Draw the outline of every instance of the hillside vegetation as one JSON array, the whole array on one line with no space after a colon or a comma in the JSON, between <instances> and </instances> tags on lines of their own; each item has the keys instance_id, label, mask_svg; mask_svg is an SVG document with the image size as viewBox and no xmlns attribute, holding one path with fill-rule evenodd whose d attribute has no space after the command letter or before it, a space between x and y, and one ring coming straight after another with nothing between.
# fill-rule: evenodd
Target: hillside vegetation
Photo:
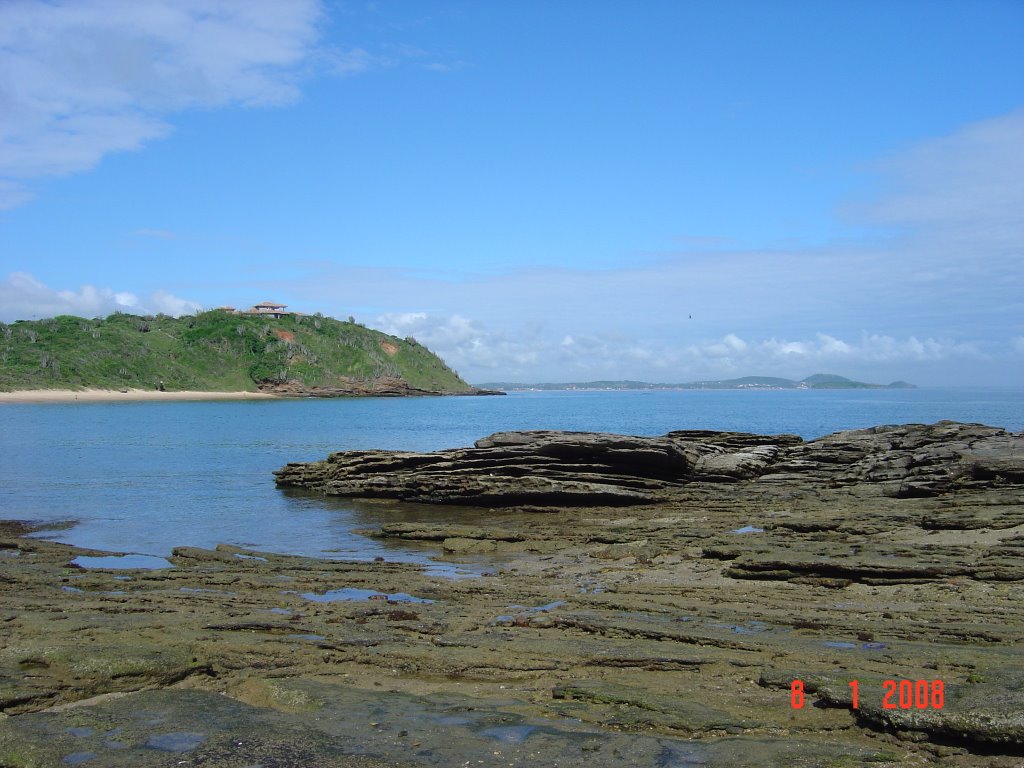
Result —
<instances>
[{"instance_id":1,"label":"hillside vegetation","mask_svg":"<svg viewBox=\"0 0 1024 768\"><path fill-rule=\"evenodd\" d=\"M290 386L313 388L347 388L354 382L400 381L412 388L440 392L462 393L473 389L439 358L412 338L400 339L358 324L321 316L288 316L278 319L215 310L177 318L162 315L147 317L118 313L101 320L70 316L0 325L0 391L32 389L155 389L161 381L168 390L217 391L253 391L261 387Z\"/></svg>"}]
</instances>

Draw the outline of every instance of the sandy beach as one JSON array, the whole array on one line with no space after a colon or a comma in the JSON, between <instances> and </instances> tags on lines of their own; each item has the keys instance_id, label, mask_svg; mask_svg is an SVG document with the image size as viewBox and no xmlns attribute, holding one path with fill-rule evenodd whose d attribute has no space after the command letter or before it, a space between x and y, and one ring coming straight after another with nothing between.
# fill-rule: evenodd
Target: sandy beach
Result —
<instances>
[{"instance_id":1,"label":"sandy beach","mask_svg":"<svg viewBox=\"0 0 1024 768\"><path fill-rule=\"evenodd\" d=\"M269 393L242 391L232 392L202 391L165 391L130 389L125 391L92 389L78 390L26 390L7 392L0 392L0 403L54 403L99 402L161 401L228 400L259 399L272 399L278 396Z\"/></svg>"}]
</instances>

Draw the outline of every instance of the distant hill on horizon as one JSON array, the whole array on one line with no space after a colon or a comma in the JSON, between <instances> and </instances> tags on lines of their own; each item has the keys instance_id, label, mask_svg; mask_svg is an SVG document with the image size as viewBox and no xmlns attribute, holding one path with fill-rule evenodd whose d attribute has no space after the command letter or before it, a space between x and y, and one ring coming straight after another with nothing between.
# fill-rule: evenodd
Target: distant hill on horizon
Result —
<instances>
[{"instance_id":1,"label":"distant hill on horizon","mask_svg":"<svg viewBox=\"0 0 1024 768\"><path fill-rule=\"evenodd\" d=\"M788 389L807 390L838 389L903 389L916 388L916 385L903 381L897 381L887 384L876 384L857 381L834 374L817 373L800 380L762 376L747 376L733 379L705 380L683 383L655 383L627 380L604 380L585 382L551 383L528 383L490 382L478 385L485 389L510 390L722 390L745 389L774 390Z\"/></svg>"}]
</instances>

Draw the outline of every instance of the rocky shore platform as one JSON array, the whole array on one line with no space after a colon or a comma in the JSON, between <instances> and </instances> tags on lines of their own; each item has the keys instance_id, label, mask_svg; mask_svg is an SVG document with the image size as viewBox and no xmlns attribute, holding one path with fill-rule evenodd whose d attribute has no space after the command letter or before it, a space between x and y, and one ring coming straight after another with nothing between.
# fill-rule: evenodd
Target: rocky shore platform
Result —
<instances>
[{"instance_id":1,"label":"rocky shore platform","mask_svg":"<svg viewBox=\"0 0 1024 768\"><path fill-rule=\"evenodd\" d=\"M221 546L214 550L177 548L160 569L119 568L104 555L30 537L31 525L0 522L0 766L583 766L935 766L1009 768L1024 765L1024 436L985 426L944 422L842 432L806 443L795 437L680 431L653 438L554 432L500 433L467 448L427 454L373 451L336 453L321 462L288 465L276 474L284 493L350 495L373 507L377 519L412 502L441 504L427 522L386 523L364 533L474 564L476 578L446 578L409 563L319 561Z\"/></svg>"}]
</instances>

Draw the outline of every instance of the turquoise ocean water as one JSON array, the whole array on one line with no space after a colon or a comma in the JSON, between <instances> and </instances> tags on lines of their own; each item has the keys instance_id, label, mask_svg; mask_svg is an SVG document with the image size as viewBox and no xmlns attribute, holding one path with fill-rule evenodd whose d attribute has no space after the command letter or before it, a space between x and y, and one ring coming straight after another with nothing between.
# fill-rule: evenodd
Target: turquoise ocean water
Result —
<instances>
[{"instance_id":1,"label":"turquoise ocean water","mask_svg":"<svg viewBox=\"0 0 1024 768\"><path fill-rule=\"evenodd\" d=\"M792 432L808 439L839 430L889 423L930 422L946 419L984 423L1017 431L1024 428L1024 389L975 389L784 391L525 392L496 397L88 404L0 405L0 518L39 521L76 521L72 527L46 534L47 538L103 550L166 556L177 545L211 547L224 542L266 551L343 558L384 556L391 560L424 561L425 554L390 547L351 532L397 519L449 519L449 513L435 508L367 504L285 493L276 489L271 472L289 461L316 460L335 450L373 448L427 450L467 445L494 431L514 429L565 429L656 435L675 429L719 429L767 433Z\"/></svg>"}]
</instances>

